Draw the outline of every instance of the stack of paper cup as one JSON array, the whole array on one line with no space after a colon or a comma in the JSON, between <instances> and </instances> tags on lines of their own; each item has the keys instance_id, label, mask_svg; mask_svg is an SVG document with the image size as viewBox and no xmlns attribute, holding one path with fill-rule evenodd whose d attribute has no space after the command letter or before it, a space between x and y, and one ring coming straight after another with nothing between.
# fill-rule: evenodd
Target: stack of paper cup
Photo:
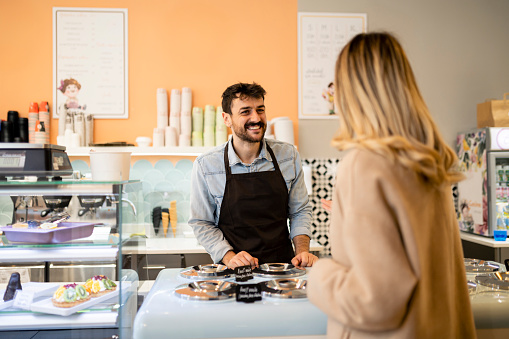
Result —
<instances>
[{"instance_id":1,"label":"stack of paper cup","mask_svg":"<svg viewBox=\"0 0 509 339\"><path fill-rule=\"evenodd\" d=\"M216 116L215 107L212 105L206 105L204 115L203 139L203 145L206 147L213 147L215 144L215 124Z\"/></svg>"},{"instance_id":2,"label":"stack of paper cup","mask_svg":"<svg viewBox=\"0 0 509 339\"><path fill-rule=\"evenodd\" d=\"M172 126L167 126L165 130L165 146L168 147L174 147L178 145L178 136L176 128Z\"/></svg>"},{"instance_id":3,"label":"stack of paper cup","mask_svg":"<svg viewBox=\"0 0 509 339\"><path fill-rule=\"evenodd\" d=\"M29 143L35 143L35 134L37 122L39 119L39 115L38 104L34 102L32 102L29 107L28 119L29 135Z\"/></svg>"},{"instance_id":4,"label":"stack of paper cup","mask_svg":"<svg viewBox=\"0 0 509 339\"><path fill-rule=\"evenodd\" d=\"M198 107L194 107L193 109L192 116L192 126L191 145L194 146L203 146L203 112L202 108Z\"/></svg>"},{"instance_id":5,"label":"stack of paper cup","mask_svg":"<svg viewBox=\"0 0 509 339\"><path fill-rule=\"evenodd\" d=\"M215 145L217 146L222 144L226 142L227 140L227 128L225 124L224 123L222 115L223 111L221 106L218 106L216 112L216 122Z\"/></svg>"},{"instance_id":6,"label":"stack of paper cup","mask_svg":"<svg viewBox=\"0 0 509 339\"><path fill-rule=\"evenodd\" d=\"M191 115L192 109L192 93L190 88L186 87L184 87L183 89L182 87L181 102L181 115Z\"/></svg>"},{"instance_id":7,"label":"stack of paper cup","mask_svg":"<svg viewBox=\"0 0 509 339\"><path fill-rule=\"evenodd\" d=\"M192 131L192 93L190 88L184 87L182 88L181 99L180 127L179 146L190 146L190 143Z\"/></svg>"},{"instance_id":8,"label":"stack of paper cup","mask_svg":"<svg viewBox=\"0 0 509 339\"><path fill-rule=\"evenodd\" d=\"M158 88L157 91L157 128L161 128L164 129L167 125L168 127L168 101L166 89L162 88Z\"/></svg>"},{"instance_id":9,"label":"stack of paper cup","mask_svg":"<svg viewBox=\"0 0 509 339\"><path fill-rule=\"evenodd\" d=\"M153 147L163 147L164 145L164 137L165 129L158 128L154 128L153 133Z\"/></svg>"},{"instance_id":10,"label":"stack of paper cup","mask_svg":"<svg viewBox=\"0 0 509 339\"><path fill-rule=\"evenodd\" d=\"M173 89L171 93L170 108L170 120L169 125L175 128L176 129L178 134L180 134L180 116L181 102L181 98L180 91L177 89Z\"/></svg>"},{"instance_id":11,"label":"stack of paper cup","mask_svg":"<svg viewBox=\"0 0 509 339\"><path fill-rule=\"evenodd\" d=\"M191 146L191 136L189 135L180 134L179 137L179 141L178 143L179 147L187 147Z\"/></svg>"}]
</instances>

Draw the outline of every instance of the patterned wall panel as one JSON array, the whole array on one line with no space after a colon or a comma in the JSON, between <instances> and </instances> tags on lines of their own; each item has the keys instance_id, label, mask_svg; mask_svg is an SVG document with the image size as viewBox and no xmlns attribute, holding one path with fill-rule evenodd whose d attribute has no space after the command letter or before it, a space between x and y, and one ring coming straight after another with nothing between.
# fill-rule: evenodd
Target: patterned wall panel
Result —
<instances>
[{"instance_id":1,"label":"patterned wall panel","mask_svg":"<svg viewBox=\"0 0 509 339\"><path fill-rule=\"evenodd\" d=\"M329 212L322 208L321 199L331 200L334 186L334 182L336 170L339 160L337 159L303 159L303 165L310 165L312 172L312 182L313 192L310 198L313 211L313 224L312 233L315 240L324 247L324 251L322 252L322 256L326 256L330 255L330 245L328 239L330 219Z\"/></svg>"}]
</instances>

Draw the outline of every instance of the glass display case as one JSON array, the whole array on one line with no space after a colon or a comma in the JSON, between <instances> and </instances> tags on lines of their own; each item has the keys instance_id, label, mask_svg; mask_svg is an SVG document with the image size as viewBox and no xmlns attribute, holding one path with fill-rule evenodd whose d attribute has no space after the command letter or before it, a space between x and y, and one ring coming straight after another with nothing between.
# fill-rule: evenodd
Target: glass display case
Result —
<instances>
[{"instance_id":1,"label":"glass display case","mask_svg":"<svg viewBox=\"0 0 509 339\"><path fill-rule=\"evenodd\" d=\"M16 291L14 299L0 300L0 337L16 332L16 338L33 338L35 332L38 338L55 337L55 330L65 337L81 337L86 330L86 337L131 337L132 324L137 308L138 275L136 271L122 268L122 248L132 237L145 233L142 187L140 181L123 181L103 182L64 179L60 181L0 180L0 232L0 293L5 297L13 282L18 276L21 281L21 289Z\"/></svg>"}]
</instances>

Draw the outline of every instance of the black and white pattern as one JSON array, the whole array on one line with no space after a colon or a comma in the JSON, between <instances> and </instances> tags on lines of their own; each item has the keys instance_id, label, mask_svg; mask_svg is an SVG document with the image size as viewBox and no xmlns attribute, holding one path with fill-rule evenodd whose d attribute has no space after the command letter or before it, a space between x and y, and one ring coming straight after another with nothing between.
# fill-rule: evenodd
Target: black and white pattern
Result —
<instances>
[{"instance_id":1,"label":"black and white pattern","mask_svg":"<svg viewBox=\"0 0 509 339\"><path fill-rule=\"evenodd\" d=\"M339 159L303 159L303 165L307 165L311 167L312 175L312 186L313 192L310 196L310 201L313 212L313 220L312 231L313 239L317 241L320 245L324 246L324 251L320 254L323 256L330 256L330 246L328 238L329 231L330 217L329 212L324 210L321 203L321 199L331 200L334 186L336 169L339 162Z\"/></svg>"}]
</instances>

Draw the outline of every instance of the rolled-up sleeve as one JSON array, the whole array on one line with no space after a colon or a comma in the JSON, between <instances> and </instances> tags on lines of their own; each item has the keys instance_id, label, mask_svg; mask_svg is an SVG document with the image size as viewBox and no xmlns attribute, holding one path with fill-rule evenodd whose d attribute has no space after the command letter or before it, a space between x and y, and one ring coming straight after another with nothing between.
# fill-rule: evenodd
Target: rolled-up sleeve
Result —
<instances>
[{"instance_id":1,"label":"rolled-up sleeve","mask_svg":"<svg viewBox=\"0 0 509 339\"><path fill-rule=\"evenodd\" d=\"M212 259L215 263L219 263L227 252L233 248L224 237L223 233L217 226L215 222L215 217L217 212L217 206L207 184L205 174L200 164L199 157L193 164L191 183L190 202L190 218L188 223L192 228L195 235L198 241L210 255Z\"/></svg>"},{"instance_id":2,"label":"rolled-up sleeve","mask_svg":"<svg viewBox=\"0 0 509 339\"><path fill-rule=\"evenodd\" d=\"M298 235L306 235L311 238L312 212L312 208L310 204L307 189L305 185L300 154L294 149L294 161L295 179L290 188L289 193L288 211L290 223L290 238L292 239Z\"/></svg>"}]
</instances>

